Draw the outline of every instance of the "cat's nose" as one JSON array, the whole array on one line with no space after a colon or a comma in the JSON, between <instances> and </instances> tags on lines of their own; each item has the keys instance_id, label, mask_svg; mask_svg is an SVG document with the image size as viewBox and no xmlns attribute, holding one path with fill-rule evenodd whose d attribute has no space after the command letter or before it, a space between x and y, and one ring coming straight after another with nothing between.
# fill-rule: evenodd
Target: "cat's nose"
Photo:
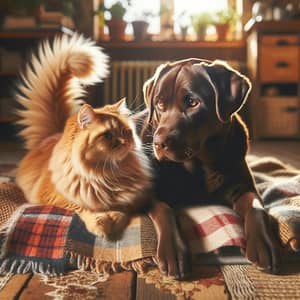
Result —
<instances>
[{"instance_id":1,"label":"cat's nose","mask_svg":"<svg viewBox=\"0 0 300 300\"><path fill-rule=\"evenodd\" d=\"M117 147L121 144L122 144L121 140L119 139L115 139L111 142L111 145L112 149L118 148Z\"/></svg>"},{"instance_id":2,"label":"cat's nose","mask_svg":"<svg viewBox=\"0 0 300 300\"><path fill-rule=\"evenodd\" d=\"M120 144L124 145L126 143L126 139L124 138L120 138L118 139L120 143Z\"/></svg>"},{"instance_id":3,"label":"cat's nose","mask_svg":"<svg viewBox=\"0 0 300 300\"><path fill-rule=\"evenodd\" d=\"M123 129L122 134L122 136L126 139L128 139L132 137L132 130L128 128L127 129Z\"/></svg>"}]
</instances>

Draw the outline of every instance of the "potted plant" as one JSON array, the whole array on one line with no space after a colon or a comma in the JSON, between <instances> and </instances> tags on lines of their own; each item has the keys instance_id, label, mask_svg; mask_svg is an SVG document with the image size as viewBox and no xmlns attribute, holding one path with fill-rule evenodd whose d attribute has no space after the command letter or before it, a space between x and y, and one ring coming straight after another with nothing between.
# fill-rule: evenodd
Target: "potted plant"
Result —
<instances>
[{"instance_id":1,"label":"potted plant","mask_svg":"<svg viewBox=\"0 0 300 300\"><path fill-rule=\"evenodd\" d=\"M215 16L215 20L214 23L218 37L219 40L226 40L227 35L229 31L231 25L233 25L237 18L236 12L234 10L230 9L228 10L222 10L217 12Z\"/></svg>"},{"instance_id":2,"label":"potted plant","mask_svg":"<svg viewBox=\"0 0 300 300\"><path fill-rule=\"evenodd\" d=\"M105 7L102 3L98 9L95 13L98 14L105 12L103 11L107 11L109 12L111 16L110 20L105 20L106 25L107 24L109 31L110 40L113 41L121 41L125 40L125 29L127 25L127 24L124 20L124 16L127 10L127 9L123 4L121 1L117 1L109 8Z\"/></svg>"},{"instance_id":3,"label":"potted plant","mask_svg":"<svg viewBox=\"0 0 300 300\"><path fill-rule=\"evenodd\" d=\"M147 32L149 24L147 21L143 20L134 20L136 21L132 21L132 25L134 37L135 42L136 41L142 41L147 39Z\"/></svg>"},{"instance_id":4,"label":"potted plant","mask_svg":"<svg viewBox=\"0 0 300 300\"><path fill-rule=\"evenodd\" d=\"M197 40L204 40L206 36L207 27L212 24L212 18L211 14L207 12L202 12L204 13L201 13L194 15L191 16L191 22L194 30L197 36Z\"/></svg>"},{"instance_id":5,"label":"potted plant","mask_svg":"<svg viewBox=\"0 0 300 300\"><path fill-rule=\"evenodd\" d=\"M146 40L148 35L147 30L148 30L149 22L149 18L156 16L150 11L142 11L139 15L135 15L134 18L134 19L131 23L133 28L134 40L139 41Z\"/></svg>"},{"instance_id":6,"label":"potted plant","mask_svg":"<svg viewBox=\"0 0 300 300\"><path fill-rule=\"evenodd\" d=\"M189 14L185 11L181 12L179 14L174 17L178 22L179 27L180 31L181 40L185 41L187 36L188 30L191 24L191 19Z\"/></svg>"}]
</instances>

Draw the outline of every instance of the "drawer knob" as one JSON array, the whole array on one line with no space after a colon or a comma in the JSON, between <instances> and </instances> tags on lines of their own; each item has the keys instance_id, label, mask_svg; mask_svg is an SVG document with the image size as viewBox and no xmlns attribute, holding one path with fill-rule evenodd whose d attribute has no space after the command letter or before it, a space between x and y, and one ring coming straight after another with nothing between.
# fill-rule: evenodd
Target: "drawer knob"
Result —
<instances>
[{"instance_id":1,"label":"drawer knob","mask_svg":"<svg viewBox=\"0 0 300 300\"><path fill-rule=\"evenodd\" d=\"M283 107L283 111L288 113L292 113L297 112L299 111L299 107L295 106L288 106L284 108Z\"/></svg>"},{"instance_id":2,"label":"drawer knob","mask_svg":"<svg viewBox=\"0 0 300 300\"><path fill-rule=\"evenodd\" d=\"M289 45L289 41L284 39L279 39L278 41L277 39L276 45L280 46L284 46Z\"/></svg>"},{"instance_id":3,"label":"drawer knob","mask_svg":"<svg viewBox=\"0 0 300 300\"><path fill-rule=\"evenodd\" d=\"M276 67L279 68L288 68L289 67L289 63L288 63L284 61L280 61L276 63Z\"/></svg>"}]
</instances>

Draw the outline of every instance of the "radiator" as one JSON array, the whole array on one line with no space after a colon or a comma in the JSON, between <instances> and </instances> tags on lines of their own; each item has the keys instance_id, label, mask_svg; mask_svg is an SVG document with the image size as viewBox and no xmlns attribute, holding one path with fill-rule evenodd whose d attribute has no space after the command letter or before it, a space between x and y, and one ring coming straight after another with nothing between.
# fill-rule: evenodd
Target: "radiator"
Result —
<instances>
[{"instance_id":1,"label":"radiator","mask_svg":"<svg viewBox=\"0 0 300 300\"><path fill-rule=\"evenodd\" d=\"M143 101L143 97L142 90L144 82L148 79L154 74L156 67L162 63L164 63L160 61L112 61L111 64L110 73L110 77L104 81L104 104L111 104L124 97L128 100L126 101L129 108L136 111L142 109L144 105Z\"/></svg>"}]
</instances>

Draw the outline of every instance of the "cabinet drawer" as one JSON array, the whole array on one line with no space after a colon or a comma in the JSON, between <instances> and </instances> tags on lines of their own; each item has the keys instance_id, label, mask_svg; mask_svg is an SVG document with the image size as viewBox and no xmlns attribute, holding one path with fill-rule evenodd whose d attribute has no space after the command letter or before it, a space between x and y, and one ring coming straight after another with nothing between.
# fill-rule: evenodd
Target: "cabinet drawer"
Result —
<instances>
[{"instance_id":1,"label":"cabinet drawer","mask_svg":"<svg viewBox=\"0 0 300 300\"><path fill-rule=\"evenodd\" d=\"M261 37L261 43L262 45L273 46L283 46L298 45L299 43L299 39L298 35L291 35L285 34L287 35L266 35Z\"/></svg>"},{"instance_id":2,"label":"cabinet drawer","mask_svg":"<svg viewBox=\"0 0 300 300\"><path fill-rule=\"evenodd\" d=\"M297 97L264 97L260 98L262 111L260 125L261 131L261 135L265 137L290 137L295 136L299 134L299 116L300 112L299 107L299 101Z\"/></svg>"},{"instance_id":3,"label":"cabinet drawer","mask_svg":"<svg viewBox=\"0 0 300 300\"><path fill-rule=\"evenodd\" d=\"M296 46L284 46L280 47L274 46L262 46L260 50L259 57L259 70L260 78L261 82L294 82L298 81L299 77L299 48Z\"/></svg>"}]
</instances>

